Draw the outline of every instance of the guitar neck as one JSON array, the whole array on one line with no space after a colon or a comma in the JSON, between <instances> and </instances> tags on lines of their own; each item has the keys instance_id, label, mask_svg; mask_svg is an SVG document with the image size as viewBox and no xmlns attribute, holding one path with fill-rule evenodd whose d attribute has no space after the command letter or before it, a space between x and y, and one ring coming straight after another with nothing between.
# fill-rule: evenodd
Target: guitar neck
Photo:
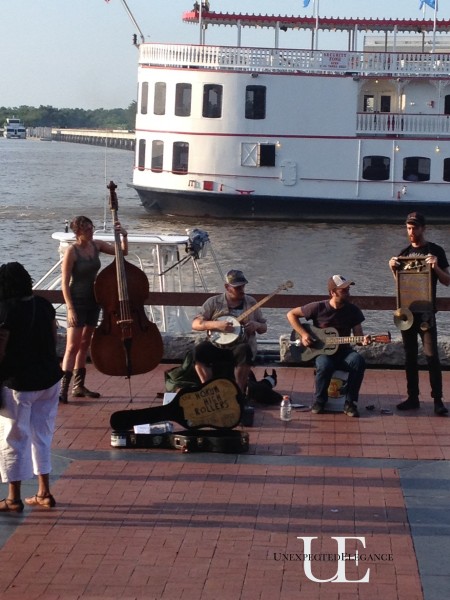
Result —
<instances>
[{"instance_id":1,"label":"guitar neck","mask_svg":"<svg viewBox=\"0 0 450 600\"><path fill-rule=\"evenodd\" d=\"M364 342L364 336L327 336L325 341L326 345L331 345L331 346L343 344L356 344Z\"/></svg>"}]
</instances>

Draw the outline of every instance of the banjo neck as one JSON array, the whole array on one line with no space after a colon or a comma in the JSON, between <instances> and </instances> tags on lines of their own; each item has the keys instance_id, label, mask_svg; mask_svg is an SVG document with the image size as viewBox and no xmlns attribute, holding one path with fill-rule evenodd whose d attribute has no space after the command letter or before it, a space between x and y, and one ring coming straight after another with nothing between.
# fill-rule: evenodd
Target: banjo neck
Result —
<instances>
[{"instance_id":1,"label":"banjo neck","mask_svg":"<svg viewBox=\"0 0 450 600\"><path fill-rule=\"evenodd\" d=\"M281 291L293 287L292 281L287 281L271 293L263 298L239 315L236 319L240 324L251 314L277 294Z\"/></svg>"}]
</instances>

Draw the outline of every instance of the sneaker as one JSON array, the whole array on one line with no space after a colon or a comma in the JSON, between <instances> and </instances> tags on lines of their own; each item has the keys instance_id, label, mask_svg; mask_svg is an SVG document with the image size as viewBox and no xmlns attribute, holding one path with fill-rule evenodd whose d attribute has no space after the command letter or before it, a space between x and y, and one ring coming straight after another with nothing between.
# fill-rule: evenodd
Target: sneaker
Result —
<instances>
[{"instance_id":1,"label":"sneaker","mask_svg":"<svg viewBox=\"0 0 450 600\"><path fill-rule=\"evenodd\" d=\"M344 414L345 414L350 417L359 417L359 413L356 405L352 402L346 402L344 405Z\"/></svg>"},{"instance_id":2,"label":"sneaker","mask_svg":"<svg viewBox=\"0 0 450 600\"><path fill-rule=\"evenodd\" d=\"M420 403L418 399L416 398L412 398L408 397L407 399L398 404L397 404L396 408L401 411L406 410L412 410L419 409L420 407Z\"/></svg>"},{"instance_id":3,"label":"sneaker","mask_svg":"<svg viewBox=\"0 0 450 600\"><path fill-rule=\"evenodd\" d=\"M448 414L448 410L444 405L442 401L443 400L435 400L434 403L434 413L439 416L444 416Z\"/></svg>"},{"instance_id":4,"label":"sneaker","mask_svg":"<svg viewBox=\"0 0 450 600\"><path fill-rule=\"evenodd\" d=\"M314 402L313 407L312 405L311 412L314 414L322 414L325 412L323 404L318 402Z\"/></svg>"}]
</instances>

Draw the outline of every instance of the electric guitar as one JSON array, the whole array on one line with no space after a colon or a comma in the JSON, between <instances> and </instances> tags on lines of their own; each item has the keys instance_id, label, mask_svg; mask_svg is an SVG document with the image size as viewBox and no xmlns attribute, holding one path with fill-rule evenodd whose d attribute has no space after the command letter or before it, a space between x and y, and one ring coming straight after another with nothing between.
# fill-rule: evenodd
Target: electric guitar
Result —
<instances>
[{"instance_id":1,"label":"electric guitar","mask_svg":"<svg viewBox=\"0 0 450 600\"><path fill-rule=\"evenodd\" d=\"M306 329L310 335L315 340L312 346L304 346L301 342L301 337L294 329L291 333L290 339L291 339L290 345L296 347L292 351L292 355L295 360L306 362L321 354L332 355L337 352L339 345L346 344L353 344L362 343L366 336L340 336L337 330L334 327L320 328L305 323L301 323L302 327ZM370 335L371 341L378 343L389 343L391 340L391 335L389 331L387 333L375 335Z\"/></svg>"},{"instance_id":2,"label":"electric guitar","mask_svg":"<svg viewBox=\"0 0 450 600\"><path fill-rule=\"evenodd\" d=\"M259 301L237 317L226 315L218 317L215 321L227 321L233 325L233 331L229 332L215 331L208 331L208 336L210 341L217 346L222 347L230 347L242 339L244 334L242 323L245 319L274 296L281 291L289 289L293 287L293 282L289 280L280 285L276 290Z\"/></svg>"}]
</instances>

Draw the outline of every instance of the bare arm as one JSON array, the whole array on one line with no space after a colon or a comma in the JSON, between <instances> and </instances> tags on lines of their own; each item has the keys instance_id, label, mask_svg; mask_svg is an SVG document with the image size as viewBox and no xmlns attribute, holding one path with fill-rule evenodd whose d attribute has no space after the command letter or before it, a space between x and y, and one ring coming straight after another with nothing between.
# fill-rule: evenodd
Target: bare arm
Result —
<instances>
[{"instance_id":1,"label":"bare arm","mask_svg":"<svg viewBox=\"0 0 450 600\"><path fill-rule=\"evenodd\" d=\"M448 267L444 269L439 267L437 257L433 255L429 255L426 259L427 264L429 264L434 271L440 283L446 286L450 286L450 276Z\"/></svg>"},{"instance_id":2,"label":"bare arm","mask_svg":"<svg viewBox=\"0 0 450 600\"><path fill-rule=\"evenodd\" d=\"M201 315L196 316L192 323L192 329L195 331L212 331L233 332L234 330L233 324L227 320L207 320Z\"/></svg>"},{"instance_id":3,"label":"bare arm","mask_svg":"<svg viewBox=\"0 0 450 600\"><path fill-rule=\"evenodd\" d=\"M304 317L301 307L298 307L291 310L287 313L287 318L290 324L294 330L298 333L301 338L302 345L306 347L311 345L315 340L306 329L302 326L300 322L300 318Z\"/></svg>"},{"instance_id":4,"label":"bare arm","mask_svg":"<svg viewBox=\"0 0 450 600\"><path fill-rule=\"evenodd\" d=\"M121 234L121 246L124 257L128 255L128 234L126 230L121 226L120 222L116 222L113 228ZM101 240L97 240L94 242L97 246L98 250L106 254L113 255L115 254L115 245L109 243Z\"/></svg>"},{"instance_id":5,"label":"bare arm","mask_svg":"<svg viewBox=\"0 0 450 600\"><path fill-rule=\"evenodd\" d=\"M400 265L400 262L398 261L398 257L394 256L389 261L389 266L393 275L394 279L396 279L397 275L397 271Z\"/></svg>"},{"instance_id":6,"label":"bare arm","mask_svg":"<svg viewBox=\"0 0 450 600\"><path fill-rule=\"evenodd\" d=\"M73 246L69 246L64 253L62 264L62 274L61 287L64 299L67 309L67 319L69 325L76 325L76 318L69 286L73 267L75 260L75 250Z\"/></svg>"},{"instance_id":7,"label":"bare arm","mask_svg":"<svg viewBox=\"0 0 450 600\"><path fill-rule=\"evenodd\" d=\"M359 325L355 325L352 329L354 335L357 336L363 336L364 338L362 345L369 345L373 342L370 335L364 335L363 330L362 324L357 324Z\"/></svg>"}]
</instances>

